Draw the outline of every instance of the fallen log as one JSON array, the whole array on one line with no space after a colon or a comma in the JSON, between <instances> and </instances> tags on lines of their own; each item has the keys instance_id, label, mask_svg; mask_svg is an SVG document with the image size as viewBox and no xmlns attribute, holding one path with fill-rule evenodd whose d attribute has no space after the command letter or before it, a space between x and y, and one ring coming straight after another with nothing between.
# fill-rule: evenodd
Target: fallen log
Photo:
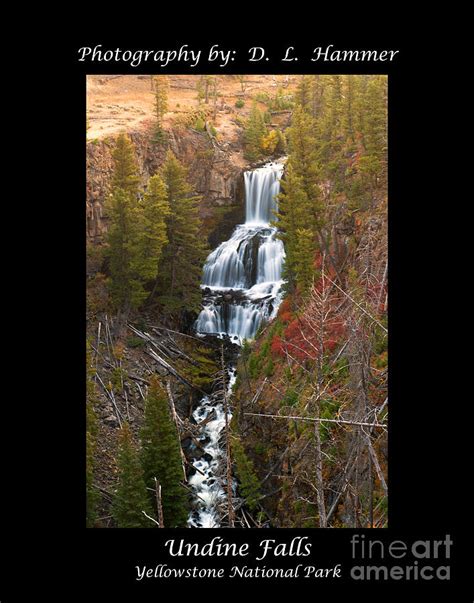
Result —
<instances>
[{"instance_id":1,"label":"fallen log","mask_svg":"<svg viewBox=\"0 0 474 603\"><path fill-rule=\"evenodd\" d=\"M172 375L182 383L190 388L195 389L201 392L205 395L205 392L194 386L193 384L180 374L165 360L154 350L148 350L147 354L160 364L164 368ZM130 325L127 326L139 337L143 339L149 343L154 343L152 338L147 334L140 331L134 327Z\"/></svg>"},{"instance_id":2,"label":"fallen log","mask_svg":"<svg viewBox=\"0 0 474 603\"><path fill-rule=\"evenodd\" d=\"M333 419L317 418L309 417L278 415L259 413L255 413L245 412L242 414L250 416L255 416L278 419L297 420L315 422L326 422L338 424L355 425L359 426L376 427L386 429L387 425L382 423L372 422L374 423L364 422L351 421L339 419Z\"/></svg>"},{"instance_id":3,"label":"fallen log","mask_svg":"<svg viewBox=\"0 0 474 603\"><path fill-rule=\"evenodd\" d=\"M97 372L95 376L97 380L98 380L102 387L104 391L111 401L115 410L117 418L120 428L122 427L122 420L123 418L120 412L116 403L115 398L112 393L106 386L103 381L100 377L98 373Z\"/></svg>"}]
</instances>

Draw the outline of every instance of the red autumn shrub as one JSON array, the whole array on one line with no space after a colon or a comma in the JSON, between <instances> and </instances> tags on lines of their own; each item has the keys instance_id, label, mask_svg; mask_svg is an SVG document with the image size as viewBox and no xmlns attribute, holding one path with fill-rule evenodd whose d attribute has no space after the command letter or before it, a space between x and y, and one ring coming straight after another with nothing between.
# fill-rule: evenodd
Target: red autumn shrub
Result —
<instances>
[{"instance_id":1,"label":"red autumn shrub","mask_svg":"<svg viewBox=\"0 0 474 603\"><path fill-rule=\"evenodd\" d=\"M279 308L278 315L279 320L284 324L289 323L293 319L292 304L291 297L289 294L282 302Z\"/></svg>"},{"instance_id":2,"label":"red autumn shrub","mask_svg":"<svg viewBox=\"0 0 474 603\"><path fill-rule=\"evenodd\" d=\"M284 345L290 355L300 360L311 359L315 359L316 356L314 347L316 338L314 333L306 327L304 318L301 319L297 318L289 323L284 332Z\"/></svg>"},{"instance_id":3,"label":"red autumn shrub","mask_svg":"<svg viewBox=\"0 0 474 603\"><path fill-rule=\"evenodd\" d=\"M288 294L282 302L279 308L279 316L283 313L291 312L291 296L289 295Z\"/></svg>"},{"instance_id":4,"label":"red autumn shrub","mask_svg":"<svg viewBox=\"0 0 474 603\"><path fill-rule=\"evenodd\" d=\"M293 314L290 312L285 312L279 315L279 317L280 321L285 324L288 324L292 319L293 318Z\"/></svg>"},{"instance_id":5,"label":"red autumn shrub","mask_svg":"<svg viewBox=\"0 0 474 603\"><path fill-rule=\"evenodd\" d=\"M272 339L271 346L270 345L271 352L273 356L280 356L284 357L285 355L284 345L282 339L279 335L274 335Z\"/></svg>"}]
</instances>

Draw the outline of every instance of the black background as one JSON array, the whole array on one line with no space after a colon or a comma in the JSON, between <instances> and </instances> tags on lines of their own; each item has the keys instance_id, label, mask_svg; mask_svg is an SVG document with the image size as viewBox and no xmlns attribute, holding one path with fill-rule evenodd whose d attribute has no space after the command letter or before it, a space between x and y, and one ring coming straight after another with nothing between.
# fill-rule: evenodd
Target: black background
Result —
<instances>
[{"instance_id":1,"label":"black background","mask_svg":"<svg viewBox=\"0 0 474 603\"><path fill-rule=\"evenodd\" d=\"M28 353L41 362L37 377L22 369L20 384L29 395L14 394L19 414L11 421L14 445L4 451L4 532L0 601L24 600L20 593L30 587L41 598L150 601L163 597L165 585L172 585L176 593L189 589L193 598L223 597L240 589L274 586L277 593L292 592L303 584L317 597L339 598L344 590L370 600L391 593L446 594L463 579L466 561L459 550L470 508L455 470L462 459L459 430L459 400L453 389L461 376L448 359L453 351L444 338L451 330L464 328L448 306L453 288L448 265L457 261L446 253L446 239L453 227L447 219L452 198L450 183L443 178L445 148L440 140L448 126L443 116L443 66L428 53L429 40L410 42L408 37L356 38L325 35L321 24L312 36L295 35L283 37L256 34L244 40L242 35L224 38L207 33L200 36L163 35L111 40L104 35L61 41L43 69L41 82L52 82L34 88L36 97L47 95L50 116L34 114L31 133L51 146L39 183L41 194L30 201L40 221L32 225L32 251L21 279L27 290L27 303L35 299L35 311L20 334L28 343L19 358ZM453 537L452 582L358 583L349 579L351 529L303 530L87 530L84 526L84 455L85 211L85 79L87 73L389 73L389 316L390 408L389 433L389 529L356 531L379 541L441 539L448 533ZM311 537L312 555L306 558L268 558L259 565L290 568L301 562L326 567L342 563L344 578L334 581L251 580L215 581L211 587L205 580L136 580L135 566L143 563L185 567L251 565L254 561L215 558L172 560L162 546L166 539L185 537L187 542L207 542L217 534L232 542L249 542L254 552L259 541L268 537L287 542L299 534ZM77 48L99 44L106 48L178 48L183 44L203 51L204 59L192 70L185 64L173 64L165 70L146 63L135 69L121 63L78 63ZM400 49L393 63L310 63L311 49L329 44L341 49ZM205 53L214 44L239 51L235 60L224 69L205 63ZM246 50L253 46L264 46L271 61L249 64ZM19 460L25 436L24 423L30 428L33 447L27 462ZM299 62L280 63L287 46L294 46Z\"/></svg>"}]
</instances>

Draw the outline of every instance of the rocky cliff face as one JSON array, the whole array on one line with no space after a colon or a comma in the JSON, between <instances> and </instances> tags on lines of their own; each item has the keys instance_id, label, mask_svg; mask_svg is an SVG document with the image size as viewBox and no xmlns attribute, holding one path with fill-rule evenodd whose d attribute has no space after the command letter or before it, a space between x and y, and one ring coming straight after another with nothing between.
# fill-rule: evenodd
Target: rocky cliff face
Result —
<instances>
[{"instance_id":1,"label":"rocky cliff face","mask_svg":"<svg viewBox=\"0 0 474 603\"><path fill-rule=\"evenodd\" d=\"M228 233L244 214L242 173L244 165L241 154L229 145L219 145L206 134L183 128L169 130L168 141L163 144L157 144L152 141L149 132L129 132L130 137L135 145L143 186L149 177L157 172L165 160L166 152L170 148L181 162L188 168L190 181L196 194L202 195L200 208L205 234L214 246L226 237ZM112 152L115 146L114 137L88 142L86 151L87 181L86 208L87 237L90 242L100 243L107 228L107 219L104 213L104 202L110 191L110 183L113 167Z\"/></svg>"}]
</instances>

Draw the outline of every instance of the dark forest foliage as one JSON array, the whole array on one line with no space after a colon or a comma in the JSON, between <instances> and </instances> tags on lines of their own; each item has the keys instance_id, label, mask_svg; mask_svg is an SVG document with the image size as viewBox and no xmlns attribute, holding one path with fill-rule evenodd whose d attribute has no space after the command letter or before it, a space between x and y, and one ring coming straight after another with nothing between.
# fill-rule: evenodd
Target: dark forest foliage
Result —
<instances>
[{"instance_id":1,"label":"dark forest foliage","mask_svg":"<svg viewBox=\"0 0 474 603\"><path fill-rule=\"evenodd\" d=\"M274 525L284 527L384 527L387 519L387 444L386 440L387 362L387 78L383 76L302 76L294 98L295 105L288 135L288 155L275 223L285 244L286 296L274 321L253 344L245 346L238 373L247 376L239 380L235 429L240 433L246 459L252 460L259 480L267 479L260 487L261 507ZM246 417L245 411L284 418ZM248 407L256 392L260 392L254 405Z\"/></svg>"}]
</instances>

